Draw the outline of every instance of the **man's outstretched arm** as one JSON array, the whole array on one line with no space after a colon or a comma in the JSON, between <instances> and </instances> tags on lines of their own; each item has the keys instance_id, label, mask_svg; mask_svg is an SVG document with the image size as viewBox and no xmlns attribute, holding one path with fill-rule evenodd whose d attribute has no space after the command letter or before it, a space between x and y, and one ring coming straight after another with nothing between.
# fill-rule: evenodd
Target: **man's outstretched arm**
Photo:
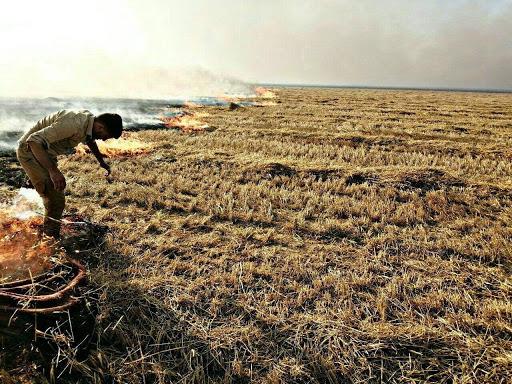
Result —
<instances>
[{"instance_id":1,"label":"man's outstretched arm","mask_svg":"<svg viewBox=\"0 0 512 384\"><path fill-rule=\"evenodd\" d=\"M96 140L88 140L86 143L97 160L99 162L100 166L106 170L106 176L109 176L111 172L110 166L104 161L104 156L100 151L95 141Z\"/></svg>"},{"instance_id":2,"label":"man's outstretched arm","mask_svg":"<svg viewBox=\"0 0 512 384\"><path fill-rule=\"evenodd\" d=\"M47 152L41 143L34 141L29 141L28 144L30 149L34 156L38 161L48 172L53 183L55 189L62 192L65 188L66 182L65 178L58 168L56 164L51 160Z\"/></svg>"}]
</instances>

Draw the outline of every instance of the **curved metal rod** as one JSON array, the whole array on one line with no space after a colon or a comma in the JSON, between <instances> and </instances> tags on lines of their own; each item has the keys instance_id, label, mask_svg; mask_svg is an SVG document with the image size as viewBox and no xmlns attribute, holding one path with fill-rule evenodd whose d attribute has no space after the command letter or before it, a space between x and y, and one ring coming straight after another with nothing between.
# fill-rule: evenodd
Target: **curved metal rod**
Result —
<instances>
[{"instance_id":1,"label":"curved metal rod","mask_svg":"<svg viewBox=\"0 0 512 384\"><path fill-rule=\"evenodd\" d=\"M41 274L34 277L21 280L18 280L1 284L0 285L0 289L7 288L15 287L19 285L20 284L28 284L32 283L37 282L45 278L45 276L50 275L51 275L51 272L46 272Z\"/></svg>"},{"instance_id":2,"label":"curved metal rod","mask_svg":"<svg viewBox=\"0 0 512 384\"><path fill-rule=\"evenodd\" d=\"M44 283L45 284L49 283L60 278L64 277L62 273L63 272L65 272L65 274L69 274L71 271L70 270L66 271L59 271L58 273L54 274L47 278L32 282L32 283L22 285L18 285L6 288L0 286L0 292L3 291L19 290L20 289L30 288L36 286L40 286L45 287Z\"/></svg>"},{"instance_id":3,"label":"curved metal rod","mask_svg":"<svg viewBox=\"0 0 512 384\"><path fill-rule=\"evenodd\" d=\"M2 292L0 289L0 297L5 297L11 299L34 301L38 302L41 301L48 301L60 299L66 293L73 289L86 275L85 267L83 266L77 261L73 259L69 259L69 262L75 266L78 270L78 272L70 282L65 286L61 289L52 294L37 296L34 295L18 294L10 292Z\"/></svg>"},{"instance_id":4,"label":"curved metal rod","mask_svg":"<svg viewBox=\"0 0 512 384\"><path fill-rule=\"evenodd\" d=\"M79 299L72 297L70 297L66 303L59 306L50 307L46 308L24 308L5 306L0 306L0 310L7 311L19 312L31 314L46 314L65 310L78 303Z\"/></svg>"},{"instance_id":5,"label":"curved metal rod","mask_svg":"<svg viewBox=\"0 0 512 384\"><path fill-rule=\"evenodd\" d=\"M23 285L29 285L34 283L39 282L42 280L47 279L47 276L53 276L53 274L51 270L50 270L32 277L20 280L17 280L0 284L0 290L3 289L7 289L19 287ZM57 264L54 268L58 266L62 266L64 264ZM69 259L72 260L74 259Z\"/></svg>"}]
</instances>

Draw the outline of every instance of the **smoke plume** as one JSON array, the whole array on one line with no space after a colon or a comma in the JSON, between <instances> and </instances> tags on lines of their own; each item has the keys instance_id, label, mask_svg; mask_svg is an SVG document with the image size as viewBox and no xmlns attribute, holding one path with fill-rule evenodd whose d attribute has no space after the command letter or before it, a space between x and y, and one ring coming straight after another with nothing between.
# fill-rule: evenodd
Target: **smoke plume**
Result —
<instances>
[{"instance_id":1,"label":"smoke plume","mask_svg":"<svg viewBox=\"0 0 512 384\"><path fill-rule=\"evenodd\" d=\"M49 0L26 7L25 2L6 3L0 14L0 49L7 54L0 56L0 97L20 96L57 97L80 96L153 98L217 94L225 92L243 92L246 85L232 77L254 82L359 85L512 89L512 50L510 37L512 33L512 0L456 0L450 1L390 0L381 2L374 0L267 0L238 2L219 0L215 2L166 0L141 1L135 0L90 1L80 9L80 20L87 20L87 24L76 26L77 18L70 13L68 3L63 0Z\"/></svg>"}]
</instances>

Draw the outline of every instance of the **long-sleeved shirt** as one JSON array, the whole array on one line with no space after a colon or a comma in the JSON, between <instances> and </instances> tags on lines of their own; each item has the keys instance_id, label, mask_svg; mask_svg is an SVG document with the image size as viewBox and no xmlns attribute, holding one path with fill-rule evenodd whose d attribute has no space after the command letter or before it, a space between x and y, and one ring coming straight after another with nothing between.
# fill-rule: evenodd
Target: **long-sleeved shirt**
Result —
<instances>
[{"instance_id":1,"label":"long-sleeved shirt","mask_svg":"<svg viewBox=\"0 0 512 384\"><path fill-rule=\"evenodd\" d=\"M74 148L80 143L84 143L88 140L92 138L92 132L94 120L94 115L87 110L77 111L62 110L47 116L37 122L36 125L29 130L22 136L18 142L20 151L29 151L27 142L38 142L46 149L51 158L55 158L59 155L72 153Z\"/></svg>"}]
</instances>

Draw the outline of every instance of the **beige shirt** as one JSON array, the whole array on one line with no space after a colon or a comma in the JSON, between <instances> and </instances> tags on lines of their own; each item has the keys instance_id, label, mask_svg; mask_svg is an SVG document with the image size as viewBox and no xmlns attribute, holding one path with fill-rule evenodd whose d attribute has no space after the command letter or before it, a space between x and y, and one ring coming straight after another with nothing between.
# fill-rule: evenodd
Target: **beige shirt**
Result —
<instances>
[{"instance_id":1,"label":"beige shirt","mask_svg":"<svg viewBox=\"0 0 512 384\"><path fill-rule=\"evenodd\" d=\"M92 138L92 131L94 120L94 115L87 110L77 111L62 110L50 115L49 115L38 121L36 125L24 134L18 142L20 151L29 151L27 142L36 142L41 143L51 157L55 158L59 155L72 153L74 148L80 143L85 143L88 138Z\"/></svg>"}]
</instances>

